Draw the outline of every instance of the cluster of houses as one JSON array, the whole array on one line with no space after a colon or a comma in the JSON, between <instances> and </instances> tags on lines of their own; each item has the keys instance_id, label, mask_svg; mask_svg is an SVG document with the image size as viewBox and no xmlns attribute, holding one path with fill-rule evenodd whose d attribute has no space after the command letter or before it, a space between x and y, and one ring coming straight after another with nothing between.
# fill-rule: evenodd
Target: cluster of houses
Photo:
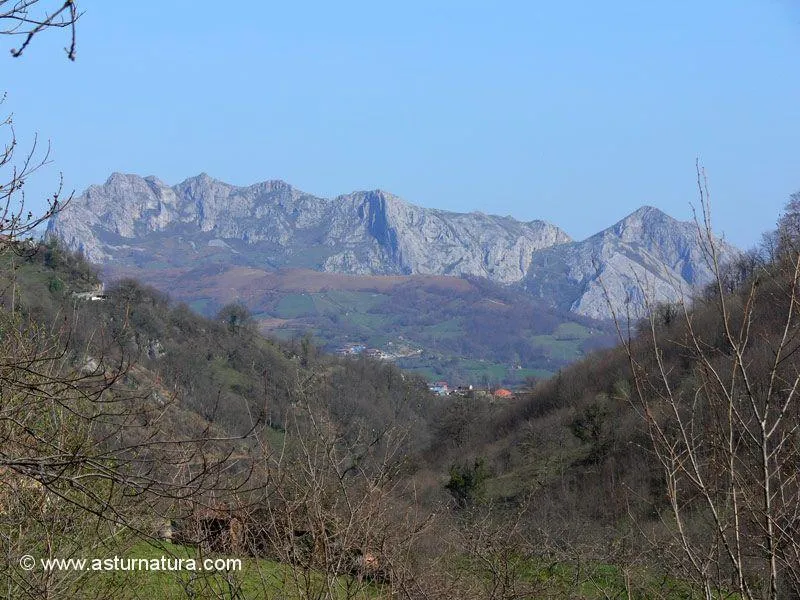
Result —
<instances>
[{"instance_id":1,"label":"cluster of houses","mask_svg":"<svg viewBox=\"0 0 800 600\"><path fill-rule=\"evenodd\" d=\"M336 354L343 356L354 356L363 355L372 358L384 360L388 360L390 355L379 349L373 348L369 348L364 344L356 343L354 344L348 344L337 349Z\"/></svg>"},{"instance_id":2,"label":"cluster of houses","mask_svg":"<svg viewBox=\"0 0 800 600\"><path fill-rule=\"evenodd\" d=\"M514 399L514 393L506 388L488 389L475 388L471 385L467 386L458 386L452 389L446 381L437 381L429 385L429 390L433 393L440 396L449 396L470 397L503 400Z\"/></svg>"},{"instance_id":3,"label":"cluster of houses","mask_svg":"<svg viewBox=\"0 0 800 600\"><path fill-rule=\"evenodd\" d=\"M429 391L439 396L449 396L479 398L491 400L510 400L515 398L514 392L506 388L476 388L472 385L451 387L446 381L437 381L429 384ZM363 343L350 343L337 348L335 352L341 356L362 356L383 360L393 360L421 354L422 350L399 344L389 351L369 347ZM391 347L392 342L388 342Z\"/></svg>"},{"instance_id":4,"label":"cluster of houses","mask_svg":"<svg viewBox=\"0 0 800 600\"><path fill-rule=\"evenodd\" d=\"M352 356L359 355L363 353L367 350L367 346L365 344L355 343L347 344L337 349L336 353L343 356Z\"/></svg>"},{"instance_id":5,"label":"cluster of houses","mask_svg":"<svg viewBox=\"0 0 800 600\"><path fill-rule=\"evenodd\" d=\"M422 349L399 346L389 350L383 350L375 348L371 348L362 343L350 343L336 349L336 354L343 356L354 356L363 355L374 359L390 361L415 356L422 354ZM388 342L391 347L392 342Z\"/></svg>"}]
</instances>

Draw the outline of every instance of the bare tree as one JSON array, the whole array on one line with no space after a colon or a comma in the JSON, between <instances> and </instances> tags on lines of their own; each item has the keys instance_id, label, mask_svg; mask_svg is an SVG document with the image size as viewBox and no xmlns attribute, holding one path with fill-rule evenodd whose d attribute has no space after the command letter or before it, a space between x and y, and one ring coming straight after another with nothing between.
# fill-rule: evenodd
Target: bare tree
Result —
<instances>
[{"instance_id":1,"label":"bare tree","mask_svg":"<svg viewBox=\"0 0 800 600\"><path fill-rule=\"evenodd\" d=\"M412 546L430 522L430 515L420 515L406 497L414 492L402 478L408 447L406 427L391 422L379 430L357 423L348 424L347 430L332 419L326 409L327 401L316 392L325 376L323 370L308 374L300 371L293 392L293 405L287 416L279 444L274 432L266 430L257 435L255 478L262 483L251 494L240 494L230 515L242 524L242 535L235 535L239 551L276 560L285 566L280 579L264 576L263 589L265 594L288 593L311 599L385 597L409 586L414 575L409 568Z\"/></svg>"},{"instance_id":2,"label":"bare tree","mask_svg":"<svg viewBox=\"0 0 800 600\"><path fill-rule=\"evenodd\" d=\"M782 254L787 254L800 251L800 192L794 192L790 197L778 222L775 234L776 239L775 244L775 254L779 256ZM765 239L764 245L769 252L769 240Z\"/></svg>"},{"instance_id":3,"label":"bare tree","mask_svg":"<svg viewBox=\"0 0 800 600\"><path fill-rule=\"evenodd\" d=\"M663 324L653 303L648 303L649 315L639 337L631 337L618 320L618 327L635 384L630 400L645 424L664 479L669 510L661 515L664 529L670 533L673 543L661 543L661 550L709 599L732 592L749 599L764 598L772 600L800 596L800 446L798 434L800 426L800 366L796 357L800 346L800 252L787 252L777 262L743 275L734 287L726 276L711 227L707 178L698 164L697 177L702 213L697 228L715 277L712 287L691 305L688 300L679 303L679 318Z\"/></svg>"},{"instance_id":4,"label":"bare tree","mask_svg":"<svg viewBox=\"0 0 800 600\"><path fill-rule=\"evenodd\" d=\"M23 40L18 48L11 48L12 57L20 57L36 36L46 30L54 28L67 28L70 32L70 43L65 49L69 60L75 60L76 50L76 35L75 26L80 14L75 0L5 0L0 0L0 35L18 36Z\"/></svg>"},{"instance_id":5,"label":"bare tree","mask_svg":"<svg viewBox=\"0 0 800 600\"><path fill-rule=\"evenodd\" d=\"M0 304L0 552L10 560L0 562L0 581L14 596L61 597L75 592L75 578L81 574L22 572L17 567L18 558L26 553L42 558L64 558L112 542L120 549L131 539L147 539L155 533L160 519L176 516L186 502L228 492L249 476L247 468L238 467L238 473L229 472L237 440L198 420L197 424L185 423L180 434L164 424L180 418L175 396L155 382L154 375L131 362L124 347L125 331L112 336L96 322L96 315L79 305L55 331L26 319L20 311L12 313ZM80 330L91 340L80 346L73 343L73 331ZM97 326L96 337L108 340L91 339L92 326Z\"/></svg>"},{"instance_id":6,"label":"bare tree","mask_svg":"<svg viewBox=\"0 0 800 600\"><path fill-rule=\"evenodd\" d=\"M46 201L46 208L40 212L35 213L27 208L25 193L25 184L36 172L49 163L50 145L40 153L37 138L21 160L17 160L18 143L11 116L7 116L0 124L0 132L6 136L0 155L0 251L10 249L19 250L24 248L17 243L31 235L37 227L47 222L69 200L63 198L63 182L59 183L56 190ZM5 99L4 95L0 101L1 106Z\"/></svg>"},{"instance_id":7,"label":"bare tree","mask_svg":"<svg viewBox=\"0 0 800 600\"><path fill-rule=\"evenodd\" d=\"M110 543L121 549L132 540L152 537L161 515L172 518L186 502L226 491L248 477L246 468L230 473L235 441L211 425L201 421L187 426L180 435L161 424L175 418L176 400L174 391L166 390L153 375L135 364L126 344L128 320L113 322L77 300L49 322L36 321L17 296L17 268L43 249L26 238L64 206L61 184L40 212L29 211L25 191L26 181L49 162L49 148L40 153L37 142L21 158L11 116L0 122L5 141L0 153L0 556L0 588L10 597L51 598L77 595L89 597L81 587L85 574L73 572L22 571L18 562L23 553L45 558L68 558ZM38 0L0 0L0 35L20 36L21 43L11 54L20 57L38 35L52 28L68 28L71 38L66 55L75 58L75 24L79 14L74 1L52 3ZM114 591L93 589L94 596L111 597Z\"/></svg>"},{"instance_id":8,"label":"bare tree","mask_svg":"<svg viewBox=\"0 0 800 600\"><path fill-rule=\"evenodd\" d=\"M47 200L47 207L42 211L33 212L27 209L24 186L29 178L49 162L50 144L41 151L36 137L30 148L21 158L18 154L18 141L11 116L6 116L0 123L1 134L5 137L0 155L0 251L12 241L19 241L54 215L65 204L62 182L58 185L56 190ZM80 16L76 0L0 0L0 36L18 37L22 40L19 47L10 49L13 57L20 57L38 35L48 30L65 28L69 30L69 45L65 49L68 58L74 61L76 54L76 23ZM6 99L4 94L0 104Z\"/></svg>"}]
</instances>

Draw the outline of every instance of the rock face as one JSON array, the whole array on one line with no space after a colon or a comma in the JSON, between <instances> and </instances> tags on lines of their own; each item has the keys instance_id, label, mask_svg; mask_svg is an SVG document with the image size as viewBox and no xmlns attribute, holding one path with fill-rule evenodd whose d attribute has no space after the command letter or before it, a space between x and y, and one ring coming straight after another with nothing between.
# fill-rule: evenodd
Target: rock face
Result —
<instances>
[{"instance_id":1,"label":"rock face","mask_svg":"<svg viewBox=\"0 0 800 600\"><path fill-rule=\"evenodd\" d=\"M511 218L474 213L465 214L422 208L383 191L357 192L332 199L319 198L300 191L281 181L269 181L245 187L232 186L202 174L171 187L154 178L114 173L103 185L93 186L76 198L49 223L48 234L62 239L70 249L80 250L93 262L153 269L193 265L212 256L215 263L247 264L261 268L298 267L349 274L422 274L484 277L501 284L518 284L553 304L590 317L607 318L610 314L603 289L604 284L614 305L642 307L641 283L660 300L675 300L682 289L706 283L711 273L704 261L695 225L676 221L653 207L645 207L583 242L573 242L561 229L542 221L520 222ZM725 253L736 252L724 245Z\"/></svg>"},{"instance_id":2,"label":"rock face","mask_svg":"<svg viewBox=\"0 0 800 600\"><path fill-rule=\"evenodd\" d=\"M221 241L236 240L267 256L273 266L301 266L327 271L357 274L433 274L482 276L505 284L519 281L527 273L534 251L571 240L562 230L541 221L522 223L508 217L491 216L478 213L462 214L421 208L383 191L358 192L329 200L308 195L281 181L270 181L246 187L231 186L202 174L170 188L154 177L114 174L101 186L93 186L77 198L50 223L48 232L64 240L72 250L82 250L89 260L100 263L119 260L120 249L137 245L153 234L168 233L202 237L204 233L213 236L212 245L221 246Z\"/></svg>"}]
</instances>

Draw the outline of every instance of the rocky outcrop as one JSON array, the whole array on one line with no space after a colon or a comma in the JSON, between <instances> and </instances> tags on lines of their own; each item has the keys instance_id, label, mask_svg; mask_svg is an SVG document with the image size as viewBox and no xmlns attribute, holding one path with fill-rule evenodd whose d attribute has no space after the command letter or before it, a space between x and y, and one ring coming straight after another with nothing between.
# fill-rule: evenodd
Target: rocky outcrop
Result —
<instances>
[{"instance_id":1,"label":"rocky outcrop","mask_svg":"<svg viewBox=\"0 0 800 600\"><path fill-rule=\"evenodd\" d=\"M342 272L464 275L482 276L502 283L518 282L528 270L534 251L571 240L563 231L542 221L522 223L509 218L475 213L464 214L421 208L382 191L356 193L337 198L334 219L325 237L325 243L340 250L323 262L323 270Z\"/></svg>"}]
</instances>

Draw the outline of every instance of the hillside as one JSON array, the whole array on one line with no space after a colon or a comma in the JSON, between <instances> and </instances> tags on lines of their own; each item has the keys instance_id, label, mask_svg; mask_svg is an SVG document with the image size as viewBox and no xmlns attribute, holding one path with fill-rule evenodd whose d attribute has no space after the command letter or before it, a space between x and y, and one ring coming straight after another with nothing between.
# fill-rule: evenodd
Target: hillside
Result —
<instances>
[{"instance_id":1,"label":"hillside","mask_svg":"<svg viewBox=\"0 0 800 600\"><path fill-rule=\"evenodd\" d=\"M71 360L95 364L103 360L109 368L115 361L132 370L124 374L129 384L133 373L146 379L133 387L157 385L163 394L174 395L179 390L180 403L175 406L190 421L200 414L222 432L234 436L244 434L267 400L269 405L268 423L279 431L284 428L293 381L311 376L312 366L325 373L326 396L348 398L356 394L339 375L358 372L362 386L365 367L378 378L400 379L399 371L391 364L358 362L321 354L316 346L267 338L258 334L256 323L248 316L233 327L221 316L210 319L195 313L185 304L172 301L165 293L132 279L123 279L103 289L96 267L52 244L25 250L23 256L12 259L9 253L0 254L0 301L8 307L13 289L17 311L40 327L58 332L60 320L71 324L65 344ZM398 402L369 387L370 403L358 409L363 419L372 411L386 409L383 402ZM397 394L420 393L428 397L424 380L410 379L398 387ZM269 378L272 391L265 399L264 382L265 373ZM334 416L338 404L329 401L325 406ZM14 286L8 285L13 260ZM418 419L409 413L403 418L412 422ZM179 428L171 430L171 435L181 434Z\"/></svg>"},{"instance_id":2,"label":"hillside","mask_svg":"<svg viewBox=\"0 0 800 600\"><path fill-rule=\"evenodd\" d=\"M800 448L796 442L800 408L796 392L800 377L797 300L800 271L796 233L793 241L785 238L771 256L753 252L733 270L720 272L720 280L695 297L691 309L684 304L662 305L645 319L618 322L622 346L596 352L541 383L507 411L475 413L476 406L465 407L460 435L446 441L437 436L430 457L460 465L473 477L482 472L482 498L500 504L524 500L534 507L525 524L554 546L569 538L609 556L619 551L651 564L656 563L696 584L708 597L795 598L800 590L798 519ZM650 545L632 551L642 536Z\"/></svg>"},{"instance_id":3,"label":"hillside","mask_svg":"<svg viewBox=\"0 0 800 600\"><path fill-rule=\"evenodd\" d=\"M546 377L585 354L588 349L613 344L614 335L609 325L555 309L521 291L492 284L488 280L433 276L354 276L297 269L263 270L252 267L213 265L213 258L208 266L186 270L177 269L151 270L105 266L104 277L110 281L127 276L138 278L162 290L169 290L172 299L184 301L202 314L212 315L229 302L239 302L249 309L262 332L286 340L299 339L309 332L326 352L371 351L407 370L419 372L430 380L447 380L460 385L519 385L529 377Z\"/></svg>"}]
</instances>

